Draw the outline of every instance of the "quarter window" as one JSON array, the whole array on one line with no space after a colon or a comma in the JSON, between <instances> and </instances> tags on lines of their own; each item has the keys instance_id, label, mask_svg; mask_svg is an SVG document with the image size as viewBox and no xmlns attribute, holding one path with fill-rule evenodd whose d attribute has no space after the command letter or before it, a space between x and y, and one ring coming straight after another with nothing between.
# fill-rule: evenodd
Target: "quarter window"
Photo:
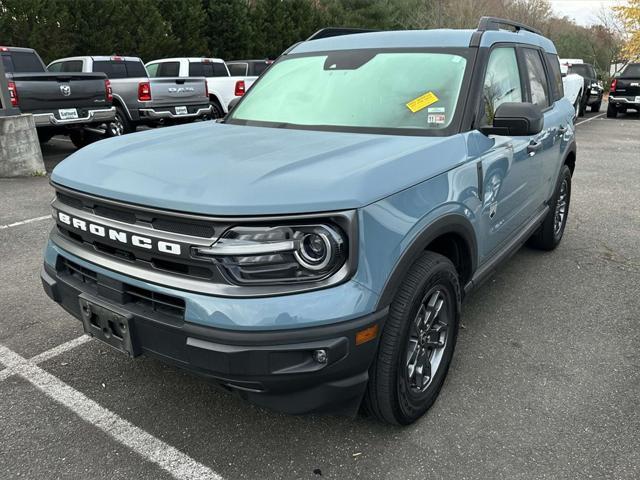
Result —
<instances>
[{"instance_id":1,"label":"quarter window","mask_svg":"<svg viewBox=\"0 0 640 480\"><path fill-rule=\"evenodd\" d=\"M531 95L531 102L539 106L544 109L550 105L549 99L548 84L542 60L538 51L536 50L527 48L523 50L528 74L528 82Z\"/></svg>"},{"instance_id":2,"label":"quarter window","mask_svg":"<svg viewBox=\"0 0 640 480\"><path fill-rule=\"evenodd\" d=\"M516 54L514 48L506 47L500 47L492 51L488 62L483 89L483 116L482 125L491 125L497 108L503 103L508 102L522 102L523 98L520 75Z\"/></svg>"}]
</instances>

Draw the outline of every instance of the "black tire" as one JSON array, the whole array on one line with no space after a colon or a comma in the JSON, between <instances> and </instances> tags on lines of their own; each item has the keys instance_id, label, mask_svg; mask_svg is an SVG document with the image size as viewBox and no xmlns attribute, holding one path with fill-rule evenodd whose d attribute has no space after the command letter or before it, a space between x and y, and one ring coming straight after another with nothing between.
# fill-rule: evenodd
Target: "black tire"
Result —
<instances>
[{"instance_id":1,"label":"black tire","mask_svg":"<svg viewBox=\"0 0 640 480\"><path fill-rule=\"evenodd\" d=\"M606 114L607 118L616 118L618 113L618 110L616 106L610 103L609 103L607 108L607 112Z\"/></svg>"},{"instance_id":2,"label":"black tire","mask_svg":"<svg viewBox=\"0 0 640 480\"><path fill-rule=\"evenodd\" d=\"M43 144L48 142L54 136L54 132L49 131L45 130L37 130L37 132L39 143Z\"/></svg>"},{"instance_id":3,"label":"black tire","mask_svg":"<svg viewBox=\"0 0 640 480\"><path fill-rule=\"evenodd\" d=\"M223 118L225 115L224 111L221 105L217 99L215 98L210 99L210 104L212 108L211 119L216 119Z\"/></svg>"},{"instance_id":4,"label":"black tire","mask_svg":"<svg viewBox=\"0 0 640 480\"><path fill-rule=\"evenodd\" d=\"M116 105L116 113L114 122L116 125L116 129L120 130L121 134L126 134L131 133L135 131L135 127L129 119L126 113L122 107Z\"/></svg>"},{"instance_id":5,"label":"black tire","mask_svg":"<svg viewBox=\"0 0 640 480\"><path fill-rule=\"evenodd\" d=\"M448 258L428 250L411 267L391 304L376 356L370 370L370 377L364 400L365 409L379 420L394 424L407 425L421 417L434 403L444 382L454 352L459 322L461 293L458 275L454 266ZM416 352L416 347L420 352L433 348L429 354L429 366L437 353L438 363L434 374L430 376L427 384L421 381L422 390L413 385L409 372L409 365L413 356L410 352ZM438 294L435 304L441 305L438 299L442 298L441 309L432 318L433 323L428 330L434 339L438 334L438 341L445 344L440 348L424 347L424 331L421 336L416 336L418 314L423 306ZM435 327L441 327L440 322L446 322L445 336ZM418 369L414 367L415 381L418 382ZM418 353L415 358L427 358ZM429 311L428 304L424 312Z\"/></svg>"},{"instance_id":6,"label":"black tire","mask_svg":"<svg viewBox=\"0 0 640 480\"><path fill-rule=\"evenodd\" d=\"M580 97L579 116L579 117L583 117L585 115L586 107L586 101L587 103L586 96L585 98L582 94Z\"/></svg>"},{"instance_id":7,"label":"black tire","mask_svg":"<svg viewBox=\"0 0 640 480\"><path fill-rule=\"evenodd\" d=\"M601 100L599 100L599 101L591 105L590 108L591 112L600 112L601 108Z\"/></svg>"},{"instance_id":8,"label":"black tire","mask_svg":"<svg viewBox=\"0 0 640 480\"><path fill-rule=\"evenodd\" d=\"M571 197L571 171L567 165L563 165L561 169L553 196L549 204L550 209L541 226L528 241L529 245L535 248L549 251L555 249L562 239L568 217Z\"/></svg>"},{"instance_id":9,"label":"black tire","mask_svg":"<svg viewBox=\"0 0 640 480\"><path fill-rule=\"evenodd\" d=\"M82 130L74 130L69 133L69 137L71 141L77 149L80 149L91 143L89 136Z\"/></svg>"}]
</instances>

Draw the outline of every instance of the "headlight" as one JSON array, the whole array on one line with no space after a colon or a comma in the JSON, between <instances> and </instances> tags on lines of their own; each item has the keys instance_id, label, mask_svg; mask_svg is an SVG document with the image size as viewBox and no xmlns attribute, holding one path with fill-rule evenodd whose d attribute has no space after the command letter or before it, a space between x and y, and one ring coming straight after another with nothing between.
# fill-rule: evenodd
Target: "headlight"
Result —
<instances>
[{"instance_id":1,"label":"headlight","mask_svg":"<svg viewBox=\"0 0 640 480\"><path fill-rule=\"evenodd\" d=\"M312 224L306 225L254 226L236 226L226 231L218 241L208 248L198 247L194 254L213 258L221 267L233 283L255 285L310 282L319 281L332 276L345 265L348 255L348 239L339 226L328 224Z\"/></svg>"}]
</instances>

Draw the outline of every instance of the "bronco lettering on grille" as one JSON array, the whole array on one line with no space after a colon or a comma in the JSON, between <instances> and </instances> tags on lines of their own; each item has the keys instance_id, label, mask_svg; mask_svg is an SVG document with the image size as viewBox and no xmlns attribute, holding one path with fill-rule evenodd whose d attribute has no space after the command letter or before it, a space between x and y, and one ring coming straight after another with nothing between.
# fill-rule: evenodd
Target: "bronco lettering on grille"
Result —
<instances>
[{"instance_id":1,"label":"bronco lettering on grille","mask_svg":"<svg viewBox=\"0 0 640 480\"><path fill-rule=\"evenodd\" d=\"M57 216L58 220L66 225L75 229L90 233L93 235L106 238L112 241L145 249L152 250L154 249L162 253L174 255L181 255L181 245L176 243L169 242L132 234L132 233L107 227L74 217L61 211L57 211Z\"/></svg>"}]
</instances>

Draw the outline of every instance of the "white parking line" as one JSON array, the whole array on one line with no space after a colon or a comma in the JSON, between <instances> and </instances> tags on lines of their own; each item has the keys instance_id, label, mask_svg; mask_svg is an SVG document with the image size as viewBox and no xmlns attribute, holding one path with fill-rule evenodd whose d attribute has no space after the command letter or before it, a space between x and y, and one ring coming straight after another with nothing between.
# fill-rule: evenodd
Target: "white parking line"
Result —
<instances>
[{"instance_id":1,"label":"white parking line","mask_svg":"<svg viewBox=\"0 0 640 480\"><path fill-rule=\"evenodd\" d=\"M87 335L83 335L37 355L29 360L31 363L38 364L48 360L57 356L65 352L90 341L91 337Z\"/></svg>"},{"instance_id":2,"label":"white parking line","mask_svg":"<svg viewBox=\"0 0 640 480\"><path fill-rule=\"evenodd\" d=\"M180 451L130 423L97 403L51 374L6 347L0 345L0 362L17 374L28 381L49 397L69 409L85 421L105 432L117 441L140 455L147 460L154 463L166 471L175 478L181 480L222 480L221 476L211 470Z\"/></svg>"},{"instance_id":3,"label":"white parking line","mask_svg":"<svg viewBox=\"0 0 640 480\"><path fill-rule=\"evenodd\" d=\"M605 115L605 113L601 113L593 117L591 117L587 119L582 121L575 124L577 126L583 124L600 117L604 115Z\"/></svg>"},{"instance_id":4,"label":"white parking line","mask_svg":"<svg viewBox=\"0 0 640 480\"><path fill-rule=\"evenodd\" d=\"M37 217L17 222L9 224L1 225L0 226L0 230L14 227L31 223L40 221L51 218L50 214L45 216Z\"/></svg>"}]
</instances>

